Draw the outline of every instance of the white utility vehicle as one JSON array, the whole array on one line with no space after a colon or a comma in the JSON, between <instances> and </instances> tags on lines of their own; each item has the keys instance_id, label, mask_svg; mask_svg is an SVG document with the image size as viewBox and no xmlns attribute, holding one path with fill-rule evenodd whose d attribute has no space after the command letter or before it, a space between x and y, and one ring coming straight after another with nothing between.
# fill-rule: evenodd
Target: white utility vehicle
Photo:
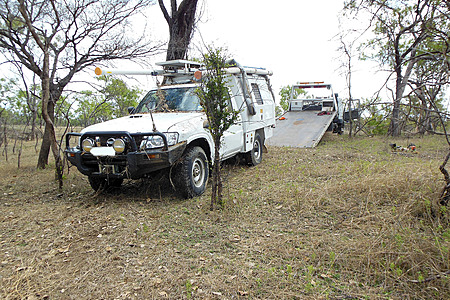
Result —
<instances>
[{"instance_id":1,"label":"white utility vehicle","mask_svg":"<svg viewBox=\"0 0 450 300\"><path fill-rule=\"evenodd\" d=\"M120 186L125 179L151 178L157 171L168 170L176 189L186 198L201 195L205 190L208 181L210 164L213 160L214 144L207 127L206 117L195 91L200 84L198 79L201 75L202 67L199 63L183 60L157 63L165 69L157 72L147 71L125 71L96 69L96 74L147 74L164 76L164 84L146 94L137 107L129 109L130 115L90 126L77 133L67 133L66 138L66 147L65 152L68 159L82 173L88 176L91 187L95 190L109 186ZM272 136L275 120L275 101L269 78L272 73L266 69L244 67L231 59L231 67L226 69L230 99L230 108L240 112L239 119L224 135L220 151L222 161L238 154L243 155L250 166L261 163L265 140ZM72 137L77 137L78 141L74 142Z\"/></svg>"}]
</instances>

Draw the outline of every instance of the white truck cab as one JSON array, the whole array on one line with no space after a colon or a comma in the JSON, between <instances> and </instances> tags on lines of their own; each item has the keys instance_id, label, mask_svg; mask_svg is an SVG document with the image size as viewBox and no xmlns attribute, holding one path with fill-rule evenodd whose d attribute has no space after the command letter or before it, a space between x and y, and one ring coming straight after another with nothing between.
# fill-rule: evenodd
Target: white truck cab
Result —
<instances>
[{"instance_id":1,"label":"white truck cab","mask_svg":"<svg viewBox=\"0 0 450 300\"><path fill-rule=\"evenodd\" d=\"M66 147L65 152L68 159L82 173L88 176L91 187L95 190L109 186L120 186L124 179L135 179L152 176L157 171L164 169L171 169L172 178L176 188L184 197L188 198L200 195L205 191L209 175L209 165L213 161L214 145L211 135L205 126L206 116L195 92L200 83L195 77L202 68L199 63L183 60L158 63L165 70L155 71L96 70L97 75L104 74L123 74L136 75L140 74L164 76L164 84L146 94L136 108L129 108L130 115L90 126L77 133L67 133L66 138ZM220 150L221 161L236 155L243 155L250 166L261 163L265 140L272 136L275 123L275 101L269 78L272 73L266 69L243 67L233 60L226 70L230 95L230 105L232 109L239 112L239 120L225 132ZM74 137L78 137L78 142L73 146L70 140Z\"/></svg>"}]
</instances>

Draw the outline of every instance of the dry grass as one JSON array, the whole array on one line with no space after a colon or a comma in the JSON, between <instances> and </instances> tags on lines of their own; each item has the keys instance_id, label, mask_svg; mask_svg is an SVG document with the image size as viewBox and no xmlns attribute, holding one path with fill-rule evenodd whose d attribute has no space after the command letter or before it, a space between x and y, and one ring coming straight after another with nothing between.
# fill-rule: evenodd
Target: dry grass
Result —
<instances>
[{"instance_id":1,"label":"dry grass","mask_svg":"<svg viewBox=\"0 0 450 300\"><path fill-rule=\"evenodd\" d=\"M261 165L253 168L230 164L223 166L226 177L226 208L222 211L209 212L209 191L204 196L189 200L178 200L166 180L129 182L121 189L98 195L92 194L86 179L72 168L66 176L64 191L58 191L52 170L36 171L34 144L27 144L22 156L21 168L17 170L17 160L10 150L9 162L1 161L0 170L4 175L0 180L0 296L6 299L239 299L278 299L283 298L318 299L446 299L450 297L449 277L442 274L450 269L450 238L449 213L435 202L444 183L438 169L448 147L439 137L394 141L398 144L416 143L419 154L391 153L388 144L393 141L376 138L349 138L326 135L324 141L315 149L270 148Z\"/></svg>"}]
</instances>

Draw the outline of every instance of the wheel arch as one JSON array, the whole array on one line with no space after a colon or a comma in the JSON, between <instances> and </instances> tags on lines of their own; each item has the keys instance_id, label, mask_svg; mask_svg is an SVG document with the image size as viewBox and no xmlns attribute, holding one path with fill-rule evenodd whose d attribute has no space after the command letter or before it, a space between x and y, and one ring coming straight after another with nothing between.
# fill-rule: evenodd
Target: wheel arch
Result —
<instances>
[{"instance_id":1,"label":"wheel arch","mask_svg":"<svg viewBox=\"0 0 450 300\"><path fill-rule=\"evenodd\" d=\"M255 134L258 133L261 137L263 145L265 141L265 132L264 128L260 128L260 129L255 130Z\"/></svg>"},{"instance_id":2,"label":"wheel arch","mask_svg":"<svg viewBox=\"0 0 450 300\"><path fill-rule=\"evenodd\" d=\"M196 139L191 141L188 145L186 149L197 146L201 147L205 152L206 155L211 161L212 157L212 153L210 145L208 141L204 138L198 138Z\"/></svg>"}]
</instances>

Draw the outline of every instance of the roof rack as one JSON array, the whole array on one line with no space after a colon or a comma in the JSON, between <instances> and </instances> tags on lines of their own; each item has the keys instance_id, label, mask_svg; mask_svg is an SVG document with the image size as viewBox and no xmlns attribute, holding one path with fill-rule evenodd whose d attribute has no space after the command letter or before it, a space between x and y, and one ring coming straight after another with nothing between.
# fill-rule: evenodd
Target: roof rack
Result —
<instances>
[{"instance_id":1,"label":"roof rack","mask_svg":"<svg viewBox=\"0 0 450 300\"><path fill-rule=\"evenodd\" d=\"M193 69L193 68L197 69L204 65L203 64L198 62L186 60L172 60L168 61L154 63L159 66L175 68L179 69L181 68L188 69Z\"/></svg>"},{"instance_id":2,"label":"roof rack","mask_svg":"<svg viewBox=\"0 0 450 300\"><path fill-rule=\"evenodd\" d=\"M192 77L196 71L204 71L204 64L198 62L186 60L169 60L171 61L158 62L154 64L164 68L161 70L150 70L146 69L136 70L110 69L104 69L97 67L95 70L96 75L110 75L114 74L127 75L149 75L156 76L158 75L172 78L175 83L175 77L177 82L192 80ZM232 66L225 69L225 72L229 74L238 74L245 71L246 74L265 75L272 75L273 73L265 68L253 67L242 67Z\"/></svg>"},{"instance_id":3,"label":"roof rack","mask_svg":"<svg viewBox=\"0 0 450 300\"><path fill-rule=\"evenodd\" d=\"M158 66L160 66L164 68L164 70L160 70L158 71L158 75L168 76L187 75L192 75L199 69L203 66L203 64L198 62L186 60L171 60L169 61L154 63Z\"/></svg>"}]
</instances>

